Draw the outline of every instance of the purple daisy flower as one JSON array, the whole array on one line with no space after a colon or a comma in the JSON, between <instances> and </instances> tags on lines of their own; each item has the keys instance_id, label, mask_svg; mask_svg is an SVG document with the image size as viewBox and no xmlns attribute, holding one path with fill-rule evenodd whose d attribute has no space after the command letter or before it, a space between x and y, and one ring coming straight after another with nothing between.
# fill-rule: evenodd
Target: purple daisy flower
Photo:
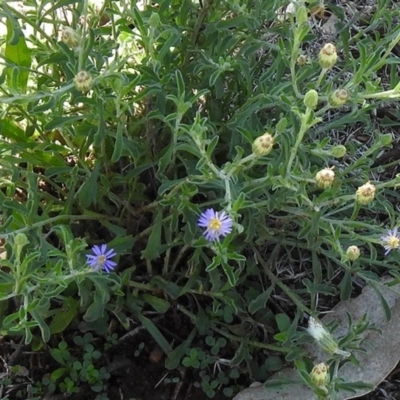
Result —
<instances>
[{"instance_id":1,"label":"purple daisy flower","mask_svg":"<svg viewBox=\"0 0 400 400\"><path fill-rule=\"evenodd\" d=\"M391 250L395 249L399 249L400 245L400 236L398 233L398 228L396 227L392 230L388 230L388 231L387 235L381 237L382 242L384 243L383 246L385 249L385 255L387 255Z\"/></svg>"},{"instance_id":2,"label":"purple daisy flower","mask_svg":"<svg viewBox=\"0 0 400 400\"><path fill-rule=\"evenodd\" d=\"M115 267L117 263L109 259L117 255L114 249L107 250L107 246L108 245L104 244L100 246L95 245L92 247L92 251L95 255L91 254L86 255L87 259L87 264L91 267L96 271L103 270L108 273L112 271Z\"/></svg>"},{"instance_id":3,"label":"purple daisy flower","mask_svg":"<svg viewBox=\"0 0 400 400\"><path fill-rule=\"evenodd\" d=\"M205 238L210 241L219 241L221 236L225 236L229 234L232 230L233 222L232 218L224 211L220 212L217 212L212 209L208 209L202 213L200 217L198 222L198 226L206 229L204 233Z\"/></svg>"}]
</instances>

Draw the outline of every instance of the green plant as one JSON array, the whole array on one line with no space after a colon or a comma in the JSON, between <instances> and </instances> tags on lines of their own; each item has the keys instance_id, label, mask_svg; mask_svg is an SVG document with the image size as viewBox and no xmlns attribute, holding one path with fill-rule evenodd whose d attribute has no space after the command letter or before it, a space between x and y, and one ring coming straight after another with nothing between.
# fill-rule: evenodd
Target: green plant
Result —
<instances>
[{"instance_id":1,"label":"green plant","mask_svg":"<svg viewBox=\"0 0 400 400\"><path fill-rule=\"evenodd\" d=\"M0 239L5 242L0 264L0 334L10 340L21 339L35 350L46 349L46 343L59 343L49 352L61 366L41 380L48 389L75 393L86 383L96 392L105 391L108 373L95 365L101 354L93 342L103 343L111 321L124 329L142 329L150 333L134 352L137 358L151 339L166 353L165 367L171 371L182 365L202 374L201 386L211 398L227 381L228 367L213 375L211 367L223 359L241 368L244 383L270 374L285 362L292 362L312 387L310 361L303 345L312 339L302 328L304 314L316 317L321 310L357 294L356 282L374 283L387 272L398 280L397 254L400 244L398 209L400 177L396 161L384 161L396 142L400 85L394 52L400 40L400 28L391 22L400 15L388 0L379 0L376 8L359 27L339 21L356 21L337 5L329 3L329 13L337 17L333 43L325 43L314 23L314 5L300 1L288 7L279 0L223 0L105 1L99 10L87 1L51 2L26 0L23 12L9 2L0 3L3 28L0 84ZM351 325L349 334L334 344L345 354L362 350L359 333L371 326L364 321ZM184 329L171 334L171 318ZM327 356L326 363L340 363L335 354ZM88 256L87 245L100 252ZM68 347L74 336L77 352ZM115 345L114 337L104 347ZM340 384L331 387L332 396Z\"/></svg>"},{"instance_id":2,"label":"green plant","mask_svg":"<svg viewBox=\"0 0 400 400\"><path fill-rule=\"evenodd\" d=\"M51 350L51 354L56 361L63 366L53 371L51 375L43 384L47 385L52 392L56 389L56 382L64 377L63 381L60 381L59 385L60 389L70 393L78 393L81 382L88 383L92 391L97 392L101 392L104 388L104 383L110 376L105 367L99 368L95 366L97 360L101 357L101 353L95 349L92 343L93 337L92 333L87 333L83 336L74 336L74 343L78 346L82 348L80 359L72 355L68 349L68 344L63 341L58 344L58 347Z\"/></svg>"}]
</instances>

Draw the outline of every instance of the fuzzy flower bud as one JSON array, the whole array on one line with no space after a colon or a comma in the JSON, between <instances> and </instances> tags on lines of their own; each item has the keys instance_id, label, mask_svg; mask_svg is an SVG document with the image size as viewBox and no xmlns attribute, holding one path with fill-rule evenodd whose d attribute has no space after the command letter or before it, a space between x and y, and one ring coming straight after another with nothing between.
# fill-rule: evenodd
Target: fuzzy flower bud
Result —
<instances>
[{"instance_id":1,"label":"fuzzy flower bud","mask_svg":"<svg viewBox=\"0 0 400 400\"><path fill-rule=\"evenodd\" d=\"M331 43L326 43L321 49L319 53L318 58L320 66L324 69L329 69L333 67L336 64L338 56L337 57L336 47Z\"/></svg>"},{"instance_id":2,"label":"fuzzy flower bud","mask_svg":"<svg viewBox=\"0 0 400 400\"><path fill-rule=\"evenodd\" d=\"M274 144L274 140L271 134L267 132L261 136L255 139L252 146L252 150L255 155L259 157L264 156L270 153L272 149Z\"/></svg>"},{"instance_id":3,"label":"fuzzy flower bud","mask_svg":"<svg viewBox=\"0 0 400 400\"><path fill-rule=\"evenodd\" d=\"M307 330L310 335L314 338L319 346L326 352L330 354L335 354L340 355L344 357L348 357L351 355L349 352L340 350L335 340L332 335L322 324L319 320L310 317L308 326Z\"/></svg>"},{"instance_id":4,"label":"fuzzy flower bud","mask_svg":"<svg viewBox=\"0 0 400 400\"><path fill-rule=\"evenodd\" d=\"M18 233L15 237L14 242L15 240L15 244L21 248L22 248L29 243L29 241L27 237L24 233Z\"/></svg>"},{"instance_id":5,"label":"fuzzy flower bud","mask_svg":"<svg viewBox=\"0 0 400 400\"><path fill-rule=\"evenodd\" d=\"M77 90L82 92L84 93L88 92L91 88L93 83L93 81L90 75L87 71L83 70L79 72L78 73L74 79L74 83Z\"/></svg>"},{"instance_id":6,"label":"fuzzy flower bud","mask_svg":"<svg viewBox=\"0 0 400 400\"><path fill-rule=\"evenodd\" d=\"M356 201L360 204L365 205L373 201L375 196L376 191L376 187L372 184L368 182L358 188L356 192Z\"/></svg>"},{"instance_id":7,"label":"fuzzy flower bud","mask_svg":"<svg viewBox=\"0 0 400 400\"><path fill-rule=\"evenodd\" d=\"M345 89L336 89L330 96L328 101L330 106L333 107L339 107L345 104L349 98L349 92Z\"/></svg>"},{"instance_id":8,"label":"fuzzy flower bud","mask_svg":"<svg viewBox=\"0 0 400 400\"><path fill-rule=\"evenodd\" d=\"M331 151L331 155L335 158L341 158L345 156L347 151L346 147L343 145L339 145L332 147Z\"/></svg>"},{"instance_id":9,"label":"fuzzy flower bud","mask_svg":"<svg viewBox=\"0 0 400 400\"><path fill-rule=\"evenodd\" d=\"M303 5L298 8L296 12L296 19L299 25L301 25L307 22L308 18L308 13L306 7Z\"/></svg>"},{"instance_id":10,"label":"fuzzy flower bud","mask_svg":"<svg viewBox=\"0 0 400 400\"><path fill-rule=\"evenodd\" d=\"M318 101L318 92L312 89L305 94L304 101L304 105L308 108L313 110L317 107Z\"/></svg>"},{"instance_id":11,"label":"fuzzy flower bud","mask_svg":"<svg viewBox=\"0 0 400 400\"><path fill-rule=\"evenodd\" d=\"M382 145L387 146L388 146L392 143L393 139L392 135L390 134L385 134L381 136L381 141Z\"/></svg>"},{"instance_id":12,"label":"fuzzy flower bud","mask_svg":"<svg viewBox=\"0 0 400 400\"><path fill-rule=\"evenodd\" d=\"M325 189L331 186L332 186L333 180L334 182L335 175L332 169L330 168L323 168L325 169L319 171L316 175L315 180L316 178L316 183L319 188Z\"/></svg>"},{"instance_id":13,"label":"fuzzy flower bud","mask_svg":"<svg viewBox=\"0 0 400 400\"><path fill-rule=\"evenodd\" d=\"M303 55L299 55L296 61L299 66L303 66L307 64L308 62L308 58L307 56L302 54Z\"/></svg>"},{"instance_id":14,"label":"fuzzy flower bud","mask_svg":"<svg viewBox=\"0 0 400 400\"><path fill-rule=\"evenodd\" d=\"M80 39L80 37L78 33L73 29L69 27L64 27L61 36L62 41L70 48L75 50L75 49L79 47Z\"/></svg>"},{"instance_id":15,"label":"fuzzy flower bud","mask_svg":"<svg viewBox=\"0 0 400 400\"><path fill-rule=\"evenodd\" d=\"M361 253L359 247L352 245L354 246L349 246L346 251L346 255L349 261L356 261L360 256Z\"/></svg>"},{"instance_id":16,"label":"fuzzy flower bud","mask_svg":"<svg viewBox=\"0 0 400 400\"><path fill-rule=\"evenodd\" d=\"M160 24L160 17L158 13L154 12L153 12L150 17L149 20L149 24L151 28L157 28Z\"/></svg>"},{"instance_id":17,"label":"fuzzy flower bud","mask_svg":"<svg viewBox=\"0 0 400 400\"><path fill-rule=\"evenodd\" d=\"M329 378L328 376L329 366L323 363L322 363L315 365L312 370L310 376L312 381L316 386L320 388L325 387L325 386L328 382Z\"/></svg>"}]
</instances>

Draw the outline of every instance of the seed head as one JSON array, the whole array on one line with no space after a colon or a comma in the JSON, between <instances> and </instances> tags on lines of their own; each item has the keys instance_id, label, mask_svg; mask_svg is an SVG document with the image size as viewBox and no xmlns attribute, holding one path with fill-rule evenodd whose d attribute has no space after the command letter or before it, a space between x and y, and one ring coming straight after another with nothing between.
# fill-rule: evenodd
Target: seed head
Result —
<instances>
[{"instance_id":1,"label":"seed head","mask_svg":"<svg viewBox=\"0 0 400 400\"><path fill-rule=\"evenodd\" d=\"M316 179L317 186L323 189L325 189L331 186L332 186L333 180L334 182L335 175L334 171L330 168L323 168L325 169L319 171L316 175L315 179Z\"/></svg>"},{"instance_id":2,"label":"seed head","mask_svg":"<svg viewBox=\"0 0 400 400\"><path fill-rule=\"evenodd\" d=\"M252 148L254 154L259 157L264 156L270 153L273 147L274 143L274 139L271 134L267 132L261 136L255 139L253 143Z\"/></svg>"},{"instance_id":3,"label":"seed head","mask_svg":"<svg viewBox=\"0 0 400 400\"><path fill-rule=\"evenodd\" d=\"M336 63L338 58L336 48L332 43L326 43L321 49L319 53L318 58L320 66L324 69L329 69L333 67Z\"/></svg>"},{"instance_id":4,"label":"seed head","mask_svg":"<svg viewBox=\"0 0 400 400\"><path fill-rule=\"evenodd\" d=\"M83 70L79 72L78 73L74 78L74 82L76 89L84 93L88 92L91 88L93 83L93 81L90 75L87 71Z\"/></svg>"},{"instance_id":5,"label":"seed head","mask_svg":"<svg viewBox=\"0 0 400 400\"><path fill-rule=\"evenodd\" d=\"M345 89L337 89L329 96L329 100L328 101L330 106L333 107L338 107L342 106L346 103L349 98L349 92Z\"/></svg>"},{"instance_id":6,"label":"seed head","mask_svg":"<svg viewBox=\"0 0 400 400\"><path fill-rule=\"evenodd\" d=\"M352 245L354 246L349 246L346 251L346 255L349 260L351 261L355 261L359 258L361 253L359 247Z\"/></svg>"},{"instance_id":7,"label":"seed head","mask_svg":"<svg viewBox=\"0 0 400 400\"><path fill-rule=\"evenodd\" d=\"M376 191L376 187L372 184L368 182L358 188L356 192L356 201L360 204L364 205L368 204L374 200L375 195Z\"/></svg>"},{"instance_id":8,"label":"seed head","mask_svg":"<svg viewBox=\"0 0 400 400\"><path fill-rule=\"evenodd\" d=\"M346 351L343 351L339 349L338 345L332 335L322 324L319 320L310 317L308 326L307 330L310 335L314 338L319 346L326 352L330 354L336 354L340 355L344 357L349 357L350 353Z\"/></svg>"}]
</instances>

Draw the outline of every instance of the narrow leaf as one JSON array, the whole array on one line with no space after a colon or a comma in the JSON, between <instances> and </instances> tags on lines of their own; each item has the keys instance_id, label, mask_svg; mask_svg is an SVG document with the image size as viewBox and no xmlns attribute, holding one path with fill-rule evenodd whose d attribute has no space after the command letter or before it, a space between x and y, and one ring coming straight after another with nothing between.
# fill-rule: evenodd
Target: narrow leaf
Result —
<instances>
[{"instance_id":1,"label":"narrow leaf","mask_svg":"<svg viewBox=\"0 0 400 400\"><path fill-rule=\"evenodd\" d=\"M5 50L5 56L8 62L12 63L19 68L17 70L17 75L13 78L13 67L7 67L7 82L10 87L21 93L25 93L26 91L29 75L29 69L31 65L31 53L26 43L24 36L20 35L17 43L13 44L12 38L14 33L14 29L11 21L7 18L7 42Z\"/></svg>"}]
</instances>

